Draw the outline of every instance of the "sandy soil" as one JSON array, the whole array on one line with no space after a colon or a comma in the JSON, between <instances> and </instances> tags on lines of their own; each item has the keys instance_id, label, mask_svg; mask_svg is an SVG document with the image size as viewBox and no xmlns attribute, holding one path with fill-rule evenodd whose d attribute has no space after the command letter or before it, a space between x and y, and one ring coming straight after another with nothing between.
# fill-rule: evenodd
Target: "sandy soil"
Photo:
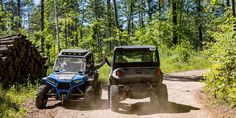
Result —
<instances>
[{"instance_id":1,"label":"sandy soil","mask_svg":"<svg viewBox=\"0 0 236 118\"><path fill-rule=\"evenodd\" d=\"M202 90L204 84L199 81L202 79L202 74L206 70L196 70L192 71L189 71L169 74L165 75L165 79L164 82L167 86L168 90L169 101L167 105L157 105L151 104L149 98L137 100L128 99L122 102L121 103L121 109L117 112L113 112L109 109L108 102L107 91L105 86L103 90L102 101L98 103L91 108L86 108L82 101L71 101L66 104L62 105L60 101L56 101L52 100L48 102L46 109L40 110L34 107L34 100L27 106L31 106L29 111L25 117L30 118L134 118L138 117L151 118L215 118L201 103L197 97L197 93Z\"/></svg>"}]
</instances>

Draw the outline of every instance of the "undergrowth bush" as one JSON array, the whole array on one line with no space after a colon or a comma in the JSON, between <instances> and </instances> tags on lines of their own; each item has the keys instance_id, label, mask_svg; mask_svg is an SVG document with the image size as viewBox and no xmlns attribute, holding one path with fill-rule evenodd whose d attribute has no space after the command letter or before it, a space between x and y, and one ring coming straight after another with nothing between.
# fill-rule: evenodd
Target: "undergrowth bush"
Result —
<instances>
[{"instance_id":1,"label":"undergrowth bush","mask_svg":"<svg viewBox=\"0 0 236 118\"><path fill-rule=\"evenodd\" d=\"M232 107L236 106L236 36L235 32L232 27L233 25L233 21L235 21L235 19L229 19L225 21L224 25L220 25L218 31L216 32L210 32L215 40L215 43L211 45L210 44L211 48L205 52L209 55L211 55L209 59L214 63L207 74L205 75L206 81L205 80L206 86L206 91L208 91L218 99L218 100L228 102Z\"/></svg>"},{"instance_id":2,"label":"undergrowth bush","mask_svg":"<svg viewBox=\"0 0 236 118\"><path fill-rule=\"evenodd\" d=\"M0 86L0 117L3 118L7 118L20 117L18 118L24 117L24 113L25 113L27 109L24 107L24 103L28 101L26 100L34 99L35 97L35 93L38 87L38 85L33 85L29 83L25 84L27 85L15 85L8 89L9 90L3 90Z\"/></svg>"},{"instance_id":3,"label":"undergrowth bush","mask_svg":"<svg viewBox=\"0 0 236 118\"><path fill-rule=\"evenodd\" d=\"M99 71L99 81L101 81L103 83L107 83L109 79L110 67L106 64L100 68Z\"/></svg>"},{"instance_id":4,"label":"undergrowth bush","mask_svg":"<svg viewBox=\"0 0 236 118\"><path fill-rule=\"evenodd\" d=\"M170 47L164 45L160 45L159 49L160 53L161 69L164 71L162 72L168 73L181 71L197 69L203 69L209 67L210 64L207 58L203 52L201 51L197 51L192 48L188 42L184 42L172 48L168 48Z\"/></svg>"}]
</instances>

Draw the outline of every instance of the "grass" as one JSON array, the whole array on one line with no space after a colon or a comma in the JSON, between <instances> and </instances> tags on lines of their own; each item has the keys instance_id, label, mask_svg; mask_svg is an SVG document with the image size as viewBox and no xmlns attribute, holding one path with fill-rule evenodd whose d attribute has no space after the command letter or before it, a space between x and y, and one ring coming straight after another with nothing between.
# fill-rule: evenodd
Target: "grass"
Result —
<instances>
[{"instance_id":1,"label":"grass","mask_svg":"<svg viewBox=\"0 0 236 118\"><path fill-rule=\"evenodd\" d=\"M0 89L0 117L3 118L13 118L17 117L20 118L24 117L24 115L27 110L28 109L24 107L24 103L28 100L31 99L35 99L35 94L38 87L37 85L33 85L28 83L29 84L23 85L15 85L11 87L7 90Z\"/></svg>"},{"instance_id":2,"label":"grass","mask_svg":"<svg viewBox=\"0 0 236 118\"><path fill-rule=\"evenodd\" d=\"M170 48L165 45L161 45L159 48L161 68L164 73L167 73L176 72L189 70L202 69L208 68L211 64L206 55L204 51L199 51L195 50L190 46L188 44L184 44L184 43L171 48Z\"/></svg>"},{"instance_id":3,"label":"grass","mask_svg":"<svg viewBox=\"0 0 236 118\"><path fill-rule=\"evenodd\" d=\"M207 59L207 58L200 54L196 54L195 56L190 56L188 60L189 61L176 61L175 59L166 57L162 58L161 59L161 68L164 73L168 73L184 71L188 70L203 69L208 68L210 66L210 62Z\"/></svg>"},{"instance_id":4,"label":"grass","mask_svg":"<svg viewBox=\"0 0 236 118\"><path fill-rule=\"evenodd\" d=\"M100 68L99 71L99 80L103 83L107 83L109 78L110 68L106 63L105 65Z\"/></svg>"}]
</instances>

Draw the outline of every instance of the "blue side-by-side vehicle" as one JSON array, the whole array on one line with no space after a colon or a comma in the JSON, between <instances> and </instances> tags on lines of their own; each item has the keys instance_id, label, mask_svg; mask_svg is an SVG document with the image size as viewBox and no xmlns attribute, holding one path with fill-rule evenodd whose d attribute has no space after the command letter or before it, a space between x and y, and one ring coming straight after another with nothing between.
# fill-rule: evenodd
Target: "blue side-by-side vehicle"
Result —
<instances>
[{"instance_id":1,"label":"blue side-by-side vehicle","mask_svg":"<svg viewBox=\"0 0 236 118\"><path fill-rule=\"evenodd\" d=\"M53 71L49 76L42 79L42 83L39 88L36 94L36 107L39 108L45 108L49 97L54 97L58 100L61 100L62 102L70 100L77 100L81 98L83 98L86 102L90 103L94 103L96 101L100 100L102 92L101 85L98 79L99 74L97 69L101 67L106 62L101 62L99 65L95 66L94 61L94 57L92 53L88 50L72 49L65 49L67 50L62 50L58 55L56 59L54 64Z\"/></svg>"}]
</instances>

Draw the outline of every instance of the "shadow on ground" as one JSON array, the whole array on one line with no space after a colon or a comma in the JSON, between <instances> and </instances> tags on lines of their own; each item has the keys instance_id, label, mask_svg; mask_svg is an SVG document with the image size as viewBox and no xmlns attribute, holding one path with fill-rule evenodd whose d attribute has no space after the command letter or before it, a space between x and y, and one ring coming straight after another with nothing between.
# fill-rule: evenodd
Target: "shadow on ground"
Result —
<instances>
[{"instance_id":1,"label":"shadow on ground","mask_svg":"<svg viewBox=\"0 0 236 118\"><path fill-rule=\"evenodd\" d=\"M172 81L176 81L191 82L197 82L204 79L204 77L202 76L182 76L170 75L166 74L165 76L165 80Z\"/></svg>"},{"instance_id":2,"label":"shadow on ground","mask_svg":"<svg viewBox=\"0 0 236 118\"><path fill-rule=\"evenodd\" d=\"M145 115L147 115L161 113L186 113L191 111L192 110L200 110L199 108L187 105L180 104L172 102L169 102L164 105L162 104L158 105L148 102L137 102L139 103L132 104L120 103L120 109L117 111L118 113L127 114Z\"/></svg>"},{"instance_id":3,"label":"shadow on ground","mask_svg":"<svg viewBox=\"0 0 236 118\"><path fill-rule=\"evenodd\" d=\"M119 110L116 112L123 114L131 114L142 115L146 115L162 113L186 113L191 111L192 110L200 110L199 108L187 105L175 103L176 102L168 102L165 104L159 104L161 105L154 104L150 102L138 102L134 104L120 103L119 104ZM66 109L78 110L83 111L96 110L100 110L109 109L109 104L107 99L102 99L101 101L89 107L85 102L81 101L69 101L63 104L60 103L62 102L58 102L54 104L48 105L46 109L52 109L56 107L62 107Z\"/></svg>"},{"instance_id":4,"label":"shadow on ground","mask_svg":"<svg viewBox=\"0 0 236 118\"><path fill-rule=\"evenodd\" d=\"M93 105L89 105L82 100L72 101L67 101L62 104L62 102L58 101L49 101L49 103L46 108L47 109L52 109L58 107L62 107L66 109L78 110L85 111L90 110L94 110L109 109L108 100L106 99L102 99L102 100L97 102L93 104L91 103Z\"/></svg>"}]
</instances>

